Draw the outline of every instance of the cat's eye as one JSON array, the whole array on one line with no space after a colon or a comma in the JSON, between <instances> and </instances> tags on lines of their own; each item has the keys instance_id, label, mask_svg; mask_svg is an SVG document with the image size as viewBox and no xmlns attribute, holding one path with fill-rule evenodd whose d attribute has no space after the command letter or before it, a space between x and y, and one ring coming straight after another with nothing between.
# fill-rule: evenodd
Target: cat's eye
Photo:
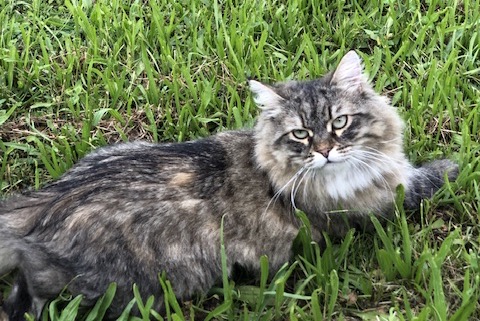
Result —
<instances>
[{"instance_id":1,"label":"cat's eye","mask_svg":"<svg viewBox=\"0 0 480 321\"><path fill-rule=\"evenodd\" d=\"M303 129L296 129L291 132L294 137L301 140L308 138L310 135L308 131Z\"/></svg>"},{"instance_id":2,"label":"cat's eye","mask_svg":"<svg viewBox=\"0 0 480 321\"><path fill-rule=\"evenodd\" d=\"M348 120L348 116L346 115L342 115L344 116L340 116L333 120L332 125L333 129L338 130L344 128L346 125Z\"/></svg>"}]
</instances>

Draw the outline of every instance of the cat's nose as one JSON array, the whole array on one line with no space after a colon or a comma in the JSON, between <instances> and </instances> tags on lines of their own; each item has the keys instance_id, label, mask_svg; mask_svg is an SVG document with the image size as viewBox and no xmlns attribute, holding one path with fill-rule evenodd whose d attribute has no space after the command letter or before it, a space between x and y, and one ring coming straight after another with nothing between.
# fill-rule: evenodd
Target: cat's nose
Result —
<instances>
[{"instance_id":1,"label":"cat's nose","mask_svg":"<svg viewBox=\"0 0 480 321\"><path fill-rule=\"evenodd\" d=\"M329 153L331 149L326 148L318 150L318 152L326 158L328 158L329 154Z\"/></svg>"},{"instance_id":2,"label":"cat's nose","mask_svg":"<svg viewBox=\"0 0 480 321\"><path fill-rule=\"evenodd\" d=\"M314 143L313 149L318 153L319 153L325 157L326 158L328 158L330 152L333 148L334 147L334 143L329 140L325 139L317 143Z\"/></svg>"}]
</instances>

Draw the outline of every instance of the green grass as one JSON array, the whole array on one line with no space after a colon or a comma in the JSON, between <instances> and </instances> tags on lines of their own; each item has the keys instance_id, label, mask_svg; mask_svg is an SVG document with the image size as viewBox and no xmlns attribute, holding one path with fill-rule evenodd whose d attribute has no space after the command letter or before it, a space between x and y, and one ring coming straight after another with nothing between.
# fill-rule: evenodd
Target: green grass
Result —
<instances>
[{"instance_id":1,"label":"green grass","mask_svg":"<svg viewBox=\"0 0 480 321\"><path fill-rule=\"evenodd\" d=\"M376 235L349 234L340 244L329 244L323 252L311 240L306 227L297 240L298 256L271 279L267 279L268 259L262 258L262 275L255 285L236 284L227 278L207 295L182 305L172 296L171 285L164 277L159 280L166 292L167 320L202 319L275 320L480 320L480 182L480 1L474 1L389 1L379 0L355 2L310 0L276 1L272 0L216 1L207 0L155 1L114 0L26 1L0 0L0 193L6 195L27 187L37 188L58 177L93 148L113 142L140 139L155 141L184 141L222 130L252 125L257 112L248 92L245 80L252 78L268 81L318 77L333 67L348 50L355 49L362 56L366 70L378 91L389 95L406 121L405 150L414 164L445 156L459 161L461 172L457 181L447 185L430 201L425 201L421 209L411 217L399 210L396 220L384 227L376 224ZM113 285L95 308L88 311L78 308L79 298L61 297L49 304L44 314L44 320L99 320L116 289ZM153 298L144 303L132 288L132 301L120 319L128 321L128 310L139 305L142 320L161 319L150 308ZM8 293L11 276L0 279L0 293Z\"/></svg>"}]
</instances>

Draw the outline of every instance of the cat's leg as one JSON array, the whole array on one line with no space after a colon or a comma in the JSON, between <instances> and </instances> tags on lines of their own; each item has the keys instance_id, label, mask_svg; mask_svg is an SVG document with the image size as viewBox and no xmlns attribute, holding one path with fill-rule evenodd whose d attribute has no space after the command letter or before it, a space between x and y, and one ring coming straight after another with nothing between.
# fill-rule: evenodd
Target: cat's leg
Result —
<instances>
[{"instance_id":1,"label":"cat's leg","mask_svg":"<svg viewBox=\"0 0 480 321\"><path fill-rule=\"evenodd\" d=\"M32 314L36 320L40 319L44 307L47 301L56 297L62 290L71 278L64 268L55 264L56 258L48 255L38 248L32 245L22 256L22 260L10 295L5 303L5 310L9 316L9 321L16 320L24 320L24 316L26 312Z\"/></svg>"},{"instance_id":2,"label":"cat's leg","mask_svg":"<svg viewBox=\"0 0 480 321\"><path fill-rule=\"evenodd\" d=\"M421 200L432 197L436 191L440 189L444 183L444 179L446 174L449 181L454 181L458 175L459 170L457 164L450 160L446 159L442 159L427 163L418 168L416 168L413 174L410 178L409 186L406 192L405 197L404 205L406 209L417 209L420 205Z\"/></svg>"},{"instance_id":3,"label":"cat's leg","mask_svg":"<svg viewBox=\"0 0 480 321\"><path fill-rule=\"evenodd\" d=\"M18 272L15 278L10 294L7 299L4 303L4 311L8 316L8 321L21 321L25 320L24 313L30 312L32 308L32 298L28 291L28 287L25 276L20 272Z\"/></svg>"}]
</instances>

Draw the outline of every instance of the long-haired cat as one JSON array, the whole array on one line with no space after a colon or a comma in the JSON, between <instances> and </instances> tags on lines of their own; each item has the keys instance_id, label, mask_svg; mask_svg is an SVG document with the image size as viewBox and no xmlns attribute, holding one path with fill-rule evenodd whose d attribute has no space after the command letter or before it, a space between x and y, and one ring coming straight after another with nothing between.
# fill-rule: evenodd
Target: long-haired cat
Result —
<instances>
[{"instance_id":1,"label":"long-haired cat","mask_svg":"<svg viewBox=\"0 0 480 321\"><path fill-rule=\"evenodd\" d=\"M196 293L208 290L221 276L220 243L220 222L224 218L224 236L229 270L236 264L253 271L259 269L259 257L265 254L274 270L290 259L292 242L297 235L299 224L294 213L296 208L305 211L312 224L313 234L320 240L323 231L337 237L372 213L385 217L392 213L397 185L403 185L406 192L405 207L415 208L423 197L430 197L443 184L445 175L454 180L457 173L456 164L443 159L415 169L407 160L402 149L402 121L387 99L375 93L363 74L360 59L353 50L345 55L334 71L319 79L308 81L293 81L270 85L251 80L250 87L261 113L253 130L228 131L200 140L175 144L128 143L99 148L81 160L58 180L37 191L28 191L0 202L0 275L17 269L17 279L4 307L11 321L20 320L27 311L39 316L45 303L67 287L72 294L83 294L85 304L92 304L106 289L110 282L117 282L117 293L110 310L110 316L118 315L131 297L132 284L136 283L144 296L154 294L160 303L161 290L157 275L165 272L179 298L187 298Z\"/></svg>"}]
</instances>

